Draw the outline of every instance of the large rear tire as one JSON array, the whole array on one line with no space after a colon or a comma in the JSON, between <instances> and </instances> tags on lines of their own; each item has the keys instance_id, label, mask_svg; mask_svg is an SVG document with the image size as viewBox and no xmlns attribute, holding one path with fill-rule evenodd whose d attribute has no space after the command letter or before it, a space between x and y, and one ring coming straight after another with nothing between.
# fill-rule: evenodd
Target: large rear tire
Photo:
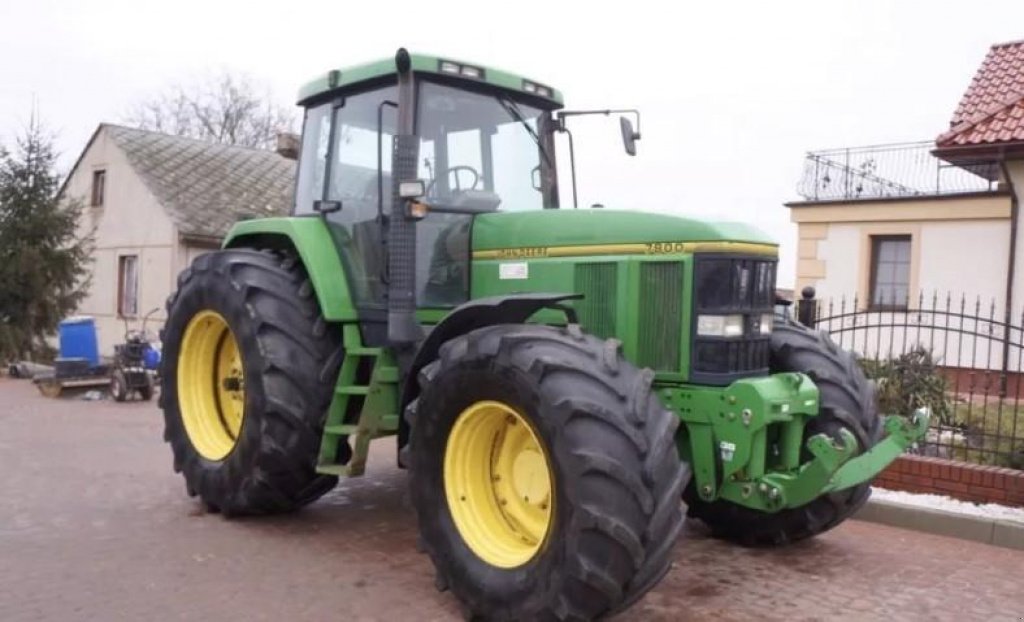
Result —
<instances>
[{"instance_id":1,"label":"large rear tire","mask_svg":"<svg viewBox=\"0 0 1024 622\"><path fill-rule=\"evenodd\" d=\"M422 545L436 566L438 587L451 589L472 617L493 620L589 620L627 607L658 582L671 566L671 553L683 521L680 497L690 471L680 462L675 445L676 419L651 392L652 372L638 369L622 358L617 341L604 341L582 333L577 326L497 325L476 330L443 344L439 359L420 372L421 394L405 412L410 424L410 494L418 518Z\"/></svg>"},{"instance_id":2,"label":"large rear tire","mask_svg":"<svg viewBox=\"0 0 1024 622\"><path fill-rule=\"evenodd\" d=\"M304 269L294 258L250 250L225 250L202 255L178 277L178 289L168 301L168 319L164 329L160 401L165 420L165 439L172 446L175 470L183 474L189 495L198 495L210 509L229 515L278 513L293 510L316 499L336 485L337 478L318 474L315 470L323 426L342 353L338 330L325 322Z\"/></svg>"},{"instance_id":3,"label":"large rear tire","mask_svg":"<svg viewBox=\"0 0 1024 622\"><path fill-rule=\"evenodd\" d=\"M882 435L881 419L878 415L874 387L866 378L853 355L841 349L825 334L789 321L777 321L771 340L771 372L804 372L815 382L820 392L820 411L806 426L804 439L823 432L840 441L839 430L845 427L856 439L861 453L875 445ZM692 483L683 495L688 507L688 515L699 519L709 526L714 536L738 542L747 546L771 546L802 540L824 532L838 525L858 510L870 496L870 481L848 489L823 495L803 506L772 513L766 513L721 500L706 502L700 499Z\"/></svg>"}]
</instances>

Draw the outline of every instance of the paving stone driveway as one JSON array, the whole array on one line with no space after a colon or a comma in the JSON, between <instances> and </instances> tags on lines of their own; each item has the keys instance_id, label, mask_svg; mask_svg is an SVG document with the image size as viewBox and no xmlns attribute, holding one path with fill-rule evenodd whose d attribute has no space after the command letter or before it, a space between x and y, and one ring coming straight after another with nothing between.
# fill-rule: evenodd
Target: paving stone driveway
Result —
<instances>
[{"instance_id":1,"label":"paving stone driveway","mask_svg":"<svg viewBox=\"0 0 1024 622\"><path fill-rule=\"evenodd\" d=\"M453 597L435 591L429 561L415 552L415 525L405 504L405 474L394 468L391 443L381 440L366 477L342 484L323 500L294 516L230 521L205 513L185 495L182 479L171 471L170 452L161 439L162 425L155 405L45 399L28 382L0 378L0 621L45 620L316 620L460 620ZM1016 551L851 521L814 541L779 550L748 550L722 544L691 528L677 546L675 566L665 581L619 620L1021 620L1024 616L1024 555Z\"/></svg>"}]
</instances>

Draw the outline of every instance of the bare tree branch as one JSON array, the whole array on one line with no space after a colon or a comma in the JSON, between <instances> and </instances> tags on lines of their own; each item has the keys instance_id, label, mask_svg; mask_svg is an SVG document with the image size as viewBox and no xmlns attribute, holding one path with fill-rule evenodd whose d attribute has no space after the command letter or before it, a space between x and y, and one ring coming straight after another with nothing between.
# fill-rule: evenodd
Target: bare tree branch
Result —
<instances>
[{"instance_id":1,"label":"bare tree branch","mask_svg":"<svg viewBox=\"0 0 1024 622\"><path fill-rule=\"evenodd\" d=\"M247 77L223 73L212 79L187 86L176 85L164 93L138 103L124 117L124 122L135 127L227 144L261 148L273 148L278 133L293 131L296 116L290 110L275 103L268 89L258 87Z\"/></svg>"}]
</instances>

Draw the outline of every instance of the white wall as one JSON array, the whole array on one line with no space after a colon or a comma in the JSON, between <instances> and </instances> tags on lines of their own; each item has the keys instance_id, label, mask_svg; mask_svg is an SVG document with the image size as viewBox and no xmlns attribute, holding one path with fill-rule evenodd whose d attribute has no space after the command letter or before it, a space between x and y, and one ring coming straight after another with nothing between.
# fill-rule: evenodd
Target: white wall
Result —
<instances>
[{"instance_id":1,"label":"white wall","mask_svg":"<svg viewBox=\"0 0 1024 622\"><path fill-rule=\"evenodd\" d=\"M1009 243L1009 223L1001 220L958 220L915 223L906 223L914 228L912 244L917 246L915 257L917 263L917 291L910 293L914 302L922 291L929 300L935 291L942 296L949 292L966 295L971 301L980 296L985 305L994 300L998 309L1002 309L1005 290L1005 280ZM845 297L849 299L864 288L865 270L869 269L869 262L861 254L870 251L865 248L864 236L870 234L870 222L829 223L827 235L818 245L818 258L825 262L826 276L814 282L819 299ZM901 223L893 223L893 229L899 228Z\"/></svg>"},{"instance_id":2,"label":"white wall","mask_svg":"<svg viewBox=\"0 0 1024 622\"><path fill-rule=\"evenodd\" d=\"M860 223L830 223L825 238L818 242L817 258L825 262L826 277L815 281L814 285L818 299L834 298L838 300L844 296L849 300L858 292L859 266L858 256L860 244Z\"/></svg>"},{"instance_id":3,"label":"white wall","mask_svg":"<svg viewBox=\"0 0 1024 622\"><path fill-rule=\"evenodd\" d=\"M822 316L835 316L853 311L853 296L857 294L859 311L866 307L870 245L867 239L881 227L884 233L905 232L912 235L912 276L911 309L919 308L919 294L924 293L923 309L939 308L937 313L870 313L849 317L824 325L843 346L865 356L885 358L891 352L899 353L919 344L928 348L945 365L977 368L999 369L1003 349L998 341L989 340L986 336L1000 334L998 327L987 321L960 320L959 313L1002 321L1009 246L1009 220L943 220L916 222L831 222L817 246L817 259L824 263L824 277L814 280ZM977 342L969 336L962 338L957 331L929 330L929 326L946 326L983 335ZM952 314L946 316L947 294L953 295L949 308ZM962 307L961 297L966 297L966 305ZM1016 361L1011 361L1011 368L1017 368Z\"/></svg>"},{"instance_id":4,"label":"white wall","mask_svg":"<svg viewBox=\"0 0 1024 622\"><path fill-rule=\"evenodd\" d=\"M80 225L80 233L92 232L94 243L92 281L88 295L76 312L81 315L90 315L96 319L101 355L112 355L114 344L123 341L124 322L117 314L118 256L135 254L139 256L139 318L155 306L160 308L148 326L158 330L164 316L163 306L176 277L175 262L177 233L170 219L132 169L123 153L101 129L75 169L65 188L65 197L81 199L85 205ZM93 170L106 170L104 205L100 207L89 207ZM139 322L129 318L136 326Z\"/></svg>"},{"instance_id":5,"label":"white wall","mask_svg":"<svg viewBox=\"0 0 1024 622\"><path fill-rule=\"evenodd\" d=\"M985 306L994 300L998 310L1003 309L1009 248L1009 222L987 220L983 221L942 221L923 223L921 227L921 248L920 252L919 287L928 297L936 290L941 296L947 292L965 294L970 301L979 296Z\"/></svg>"}]
</instances>

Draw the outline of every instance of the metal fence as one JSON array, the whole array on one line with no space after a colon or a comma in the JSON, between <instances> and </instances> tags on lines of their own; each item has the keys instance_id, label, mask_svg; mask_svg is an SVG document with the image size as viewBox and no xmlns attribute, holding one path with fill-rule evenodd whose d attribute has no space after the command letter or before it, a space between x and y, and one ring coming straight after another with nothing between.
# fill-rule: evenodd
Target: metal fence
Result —
<instances>
[{"instance_id":1,"label":"metal fence","mask_svg":"<svg viewBox=\"0 0 1024 622\"><path fill-rule=\"evenodd\" d=\"M916 142L826 150L807 153L797 191L806 200L848 200L939 195L990 191L995 189L995 181L998 177L998 165L994 162L980 162L967 168L952 165L932 155L933 142Z\"/></svg>"},{"instance_id":2,"label":"metal fence","mask_svg":"<svg viewBox=\"0 0 1024 622\"><path fill-rule=\"evenodd\" d=\"M951 294L920 294L908 304L906 310L893 310L890 304L867 309L856 296L821 300L815 299L810 287L797 304L799 321L828 333L838 345L857 354L869 376L877 377L881 394L891 396L897 385L893 384L887 394L884 383L898 383L900 395L930 400L936 415L926 440L914 451L921 454L1024 469L1024 311L1008 318L995 302ZM935 373L922 375L922 361L934 364ZM946 399L927 398L936 393Z\"/></svg>"}]
</instances>

